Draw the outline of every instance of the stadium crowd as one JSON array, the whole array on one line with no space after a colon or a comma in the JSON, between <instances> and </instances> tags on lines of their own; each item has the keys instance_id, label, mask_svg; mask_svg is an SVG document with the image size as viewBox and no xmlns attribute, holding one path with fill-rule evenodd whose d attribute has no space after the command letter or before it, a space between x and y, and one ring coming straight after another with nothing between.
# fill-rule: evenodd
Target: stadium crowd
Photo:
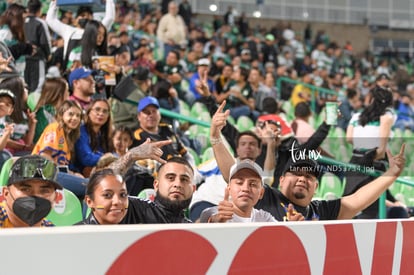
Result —
<instances>
[{"instance_id":1,"label":"stadium crowd","mask_svg":"<svg viewBox=\"0 0 414 275\"><path fill-rule=\"evenodd\" d=\"M294 30L287 21L264 27L251 27L245 13L238 15L232 7L211 22L199 22L188 1L124 1L106 0L104 12L96 14L90 6L80 6L73 10L57 5L56 1L28 0L25 6L16 1L8 1L0 6L0 155L2 195L0 225L6 227L54 225L46 219L61 189L72 193L83 206L80 224L161 223L198 221L211 222L233 222L365 218L378 218L378 198L401 174L410 176L410 144L402 145L414 132L414 74L407 60L389 52L377 57L369 52L355 53L350 40L342 46L322 30L313 31L311 23L303 30ZM332 200L326 200L326 194L318 193L329 167L307 157L306 150L342 161L376 169L386 173L378 178L358 171L336 172L331 176L341 180L341 193ZM408 217L410 209L399 192L386 191L389 217ZM337 102L339 115L335 124L327 123L326 102ZM43 209L26 214L30 202ZM194 123L192 118L211 125L211 129ZM154 201L146 204L136 195ZM165 110L182 116L165 115Z\"/></svg>"}]
</instances>

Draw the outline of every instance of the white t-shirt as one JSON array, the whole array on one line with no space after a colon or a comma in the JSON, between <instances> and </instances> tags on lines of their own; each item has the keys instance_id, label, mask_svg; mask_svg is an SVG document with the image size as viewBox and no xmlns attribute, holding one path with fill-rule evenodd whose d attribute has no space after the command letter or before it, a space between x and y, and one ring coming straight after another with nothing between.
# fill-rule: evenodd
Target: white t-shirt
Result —
<instances>
[{"instance_id":1,"label":"white t-shirt","mask_svg":"<svg viewBox=\"0 0 414 275\"><path fill-rule=\"evenodd\" d=\"M228 220L227 223L238 223L259 222L277 222L277 220L268 212L261 209L257 209L253 208L251 215L249 218L241 217L235 214L234 213L232 219ZM206 223L210 217L218 213L218 208L219 207L216 206L205 209L201 214L200 217L200 222L202 223Z\"/></svg>"},{"instance_id":2,"label":"white t-shirt","mask_svg":"<svg viewBox=\"0 0 414 275\"><path fill-rule=\"evenodd\" d=\"M349 124L353 126L353 145L354 149L371 149L380 146L380 138L379 140L380 135L379 130L380 132L380 122L378 121L370 122L364 126L359 125L359 118L361 113L355 113L352 117ZM390 109L387 109L385 115L392 116L395 124L397 117L394 111Z\"/></svg>"}]
</instances>

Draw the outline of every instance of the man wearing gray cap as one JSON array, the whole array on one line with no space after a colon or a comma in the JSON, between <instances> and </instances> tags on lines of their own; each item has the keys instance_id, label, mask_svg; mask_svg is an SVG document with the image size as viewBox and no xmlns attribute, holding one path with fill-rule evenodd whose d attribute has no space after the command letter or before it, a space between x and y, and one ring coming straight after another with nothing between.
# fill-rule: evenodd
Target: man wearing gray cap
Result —
<instances>
[{"instance_id":1,"label":"man wearing gray cap","mask_svg":"<svg viewBox=\"0 0 414 275\"><path fill-rule=\"evenodd\" d=\"M244 159L235 163L230 170L230 179L227 187L225 190L224 200L220 202L218 206L211 207L204 210L200 217L200 222L276 222L276 220L270 213L263 210L254 209L254 206L263 195L264 191L262 176L264 171L253 161L248 159Z\"/></svg>"}]
</instances>

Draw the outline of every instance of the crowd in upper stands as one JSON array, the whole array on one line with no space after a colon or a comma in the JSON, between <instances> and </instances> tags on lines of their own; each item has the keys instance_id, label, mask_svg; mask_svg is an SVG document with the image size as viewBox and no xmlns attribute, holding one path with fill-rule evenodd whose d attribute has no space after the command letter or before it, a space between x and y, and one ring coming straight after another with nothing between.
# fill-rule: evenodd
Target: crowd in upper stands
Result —
<instances>
[{"instance_id":1,"label":"crowd in upper stands","mask_svg":"<svg viewBox=\"0 0 414 275\"><path fill-rule=\"evenodd\" d=\"M86 195L88 205L94 205L93 189L86 185L95 171L112 165L115 171L122 171L128 194L135 196L144 190L152 188L161 164L153 159L141 159L131 165L131 159L123 156L133 149L150 141L172 140L161 148L163 160L181 155L193 168L194 180L197 185L205 183L206 173L197 169L201 159L217 141L209 136L209 130L185 119L179 119L163 114L165 110L209 123L214 113L205 105L207 97L211 97L218 106L225 102L223 110L229 110L228 122L238 127L241 132L274 123L275 135L283 141L296 135L296 141L304 145L323 122L325 114L325 103L329 101L339 102L340 115L337 126L344 132L353 127L382 123L376 136L385 138L385 142L378 145L373 160L386 160L385 149L394 129L407 134L414 130L414 77L409 61L387 50L380 56L375 56L367 50L364 54L354 52L351 40L342 46L322 30L314 30L309 23L304 30L292 29L290 22L277 22L273 26L251 27L244 11L239 14L231 7L221 16L217 15L212 22L199 22L188 1L142 1L138 2L106 0L104 12L94 14L91 6L79 6L75 11L58 5L55 1L28 0L25 7L17 1L8 1L0 7L0 136L1 166L11 158L33 154L42 156L54 162L59 168L57 175L58 187L70 190L82 201ZM382 111L375 115L365 114L361 120L358 115L378 100ZM353 142L354 149L372 149L358 146L355 134L347 138ZM321 147L317 146L325 156L334 157L334 153ZM230 148L234 149L235 136L227 136ZM403 205L390 197L389 207ZM383 117L389 113L389 122L384 126ZM269 98L276 99L274 106L269 108ZM272 156L276 159L282 153L276 151ZM108 170L106 176L112 177L114 173ZM272 178L271 183L278 182L278 178ZM210 159L215 159L210 149ZM388 127L385 133L381 127ZM202 90L208 90L208 96ZM244 123L253 123L247 127Z\"/></svg>"}]
</instances>

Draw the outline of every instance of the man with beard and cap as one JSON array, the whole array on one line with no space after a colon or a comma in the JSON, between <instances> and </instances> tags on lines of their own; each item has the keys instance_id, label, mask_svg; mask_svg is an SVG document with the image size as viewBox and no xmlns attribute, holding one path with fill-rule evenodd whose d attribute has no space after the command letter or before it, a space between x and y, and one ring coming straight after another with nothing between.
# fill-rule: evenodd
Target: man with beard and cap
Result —
<instances>
[{"instance_id":1,"label":"man with beard and cap","mask_svg":"<svg viewBox=\"0 0 414 275\"><path fill-rule=\"evenodd\" d=\"M31 227L44 227L55 226L51 222L45 219L51 210L55 201L57 189L62 190L62 186L56 182L57 170L56 165L51 161L37 155L29 155L18 158L11 168L7 184L3 189L4 202L0 203L0 228Z\"/></svg>"},{"instance_id":2,"label":"man with beard and cap","mask_svg":"<svg viewBox=\"0 0 414 275\"><path fill-rule=\"evenodd\" d=\"M385 192L390 185L396 180L403 170L405 165L405 160L404 155L405 145L403 144L399 153L393 156L388 150L387 153L390 164L388 170L379 177L371 181L359 189L355 193L333 200L312 200L318 186L318 179L321 169L319 165L314 160L306 159L291 160L286 167L283 174L279 179L279 189L266 185L263 197L254 207L271 213L277 220L282 221L290 220L290 213L299 213L303 215L306 220L327 220L352 219L355 215L378 199L381 194Z\"/></svg>"},{"instance_id":3,"label":"man with beard and cap","mask_svg":"<svg viewBox=\"0 0 414 275\"><path fill-rule=\"evenodd\" d=\"M318 186L318 177L321 171L320 167L315 160L307 159L302 159L292 160L287 164L282 176L279 179L279 189L265 185L262 199L255 205L255 209L260 209L271 213L274 218L279 221L284 221L303 220L322 220L351 219L358 213L374 202L398 177L404 169L405 163L404 152L405 148L405 144L403 144L398 154L393 155L388 151L387 153L390 164L388 170L383 174L365 185L352 194L344 197L333 200L312 200ZM213 219L212 215L207 215L203 213L203 220L206 221Z\"/></svg>"},{"instance_id":4,"label":"man with beard and cap","mask_svg":"<svg viewBox=\"0 0 414 275\"><path fill-rule=\"evenodd\" d=\"M106 169L95 172L91 177L86 192L86 201L91 210L91 214L83 221L79 224L138 224L143 223L147 224L166 223L189 223L191 221L185 217L184 212L188 207L190 203L192 195L195 190L194 177L194 171L190 164L183 158L179 157L173 157L167 161L163 161L157 172L157 176L153 184L156 195L153 202L135 197L127 197L126 185L118 175L112 169ZM99 189L105 189L104 199L99 199L101 193ZM108 179L108 175L113 177Z\"/></svg>"}]
</instances>

